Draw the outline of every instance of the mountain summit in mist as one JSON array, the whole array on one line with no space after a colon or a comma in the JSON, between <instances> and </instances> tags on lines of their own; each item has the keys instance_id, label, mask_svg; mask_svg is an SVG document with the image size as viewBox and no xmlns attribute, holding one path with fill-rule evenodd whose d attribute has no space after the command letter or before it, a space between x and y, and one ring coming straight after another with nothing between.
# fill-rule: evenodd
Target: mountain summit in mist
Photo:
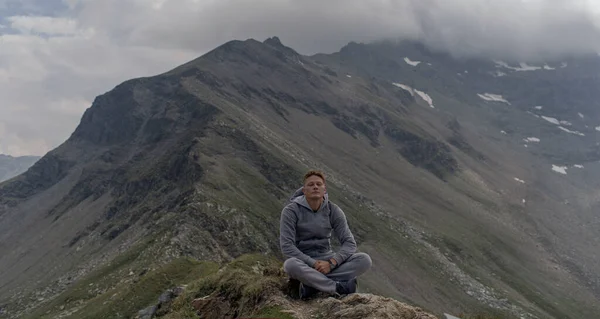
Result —
<instances>
[{"instance_id":1,"label":"mountain summit in mist","mask_svg":"<svg viewBox=\"0 0 600 319\"><path fill-rule=\"evenodd\" d=\"M232 292L262 289L219 284L218 268L250 252L281 258L277 240L280 211L308 168L319 168L327 172L329 197L344 209L360 250L372 256L373 269L361 279L360 291L393 298L435 313L491 313L512 318L590 318L599 315L600 266L597 210L600 150L596 142L600 124L597 90L600 60L596 55L538 64L525 61L460 60L430 51L416 42L359 44L351 42L336 53L305 56L282 44L280 39L229 41L199 58L157 76L128 80L96 98L69 139L36 162L26 173L0 185L0 308L6 317L71 317L84 318L130 316L153 304L163 291L174 285L200 279L186 288L196 298L211 296L230 305L237 316L256 313L239 300L223 299ZM252 306L265 306L257 296Z\"/></svg>"}]
</instances>

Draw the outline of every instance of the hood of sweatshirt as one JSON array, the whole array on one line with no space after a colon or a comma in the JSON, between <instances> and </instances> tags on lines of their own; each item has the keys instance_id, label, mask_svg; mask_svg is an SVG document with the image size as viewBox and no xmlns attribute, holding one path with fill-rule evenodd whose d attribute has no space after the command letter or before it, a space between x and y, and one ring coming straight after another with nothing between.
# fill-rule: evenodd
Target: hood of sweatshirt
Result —
<instances>
[{"instance_id":1,"label":"hood of sweatshirt","mask_svg":"<svg viewBox=\"0 0 600 319\"><path fill-rule=\"evenodd\" d=\"M312 209L308 203L304 194L302 190L302 187L301 187L295 191L291 196L289 199L290 202L295 202L307 208L312 210ZM324 200L322 204L320 209L326 205L329 202L327 190L324 195Z\"/></svg>"}]
</instances>

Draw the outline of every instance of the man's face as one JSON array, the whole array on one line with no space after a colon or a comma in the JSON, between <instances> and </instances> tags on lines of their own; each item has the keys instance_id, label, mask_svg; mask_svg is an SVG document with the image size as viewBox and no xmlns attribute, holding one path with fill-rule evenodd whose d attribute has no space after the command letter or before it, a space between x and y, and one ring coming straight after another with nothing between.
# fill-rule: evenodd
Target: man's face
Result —
<instances>
[{"instance_id":1,"label":"man's face","mask_svg":"<svg viewBox=\"0 0 600 319\"><path fill-rule=\"evenodd\" d=\"M323 197L326 191L326 187L324 181L319 176L313 175L306 179L304 184L303 191L304 195L309 199L318 199Z\"/></svg>"}]
</instances>

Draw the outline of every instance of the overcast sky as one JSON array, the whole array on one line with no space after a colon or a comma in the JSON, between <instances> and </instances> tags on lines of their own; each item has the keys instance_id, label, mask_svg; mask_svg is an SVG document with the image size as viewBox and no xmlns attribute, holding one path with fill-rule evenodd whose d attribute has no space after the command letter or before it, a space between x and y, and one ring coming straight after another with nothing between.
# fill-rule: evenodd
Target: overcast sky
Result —
<instances>
[{"instance_id":1,"label":"overcast sky","mask_svg":"<svg viewBox=\"0 0 600 319\"><path fill-rule=\"evenodd\" d=\"M448 50L455 54L476 54L486 56L526 57L598 50L600 23L598 6L593 0L314 0L0 0L0 153L15 155L42 155L66 140L78 124L82 114L94 98L127 79L161 73L201 55L228 40L254 38L261 41L270 36L279 36L283 43L304 54L336 51L350 41L364 42L391 37L421 39L430 45Z\"/></svg>"}]
</instances>

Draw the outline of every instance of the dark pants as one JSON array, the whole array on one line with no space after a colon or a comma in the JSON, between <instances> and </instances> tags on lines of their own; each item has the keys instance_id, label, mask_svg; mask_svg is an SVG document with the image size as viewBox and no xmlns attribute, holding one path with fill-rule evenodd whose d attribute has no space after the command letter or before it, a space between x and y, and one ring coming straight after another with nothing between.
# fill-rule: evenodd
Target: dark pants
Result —
<instances>
[{"instance_id":1,"label":"dark pants","mask_svg":"<svg viewBox=\"0 0 600 319\"><path fill-rule=\"evenodd\" d=\"M336 293L336 281L346 281L357 277L364 273L371 267L372 263L370 256L365 253L355 253L349 257L346 261L339 265L332 271L326 275L321 273L297 258L289 258L284 263L284 270L290 277L298 280L306 285L317 289L323 292L332 293ZM328 260L334 255L314 259L321 260Z\"/></svg>"}]
</instances>

